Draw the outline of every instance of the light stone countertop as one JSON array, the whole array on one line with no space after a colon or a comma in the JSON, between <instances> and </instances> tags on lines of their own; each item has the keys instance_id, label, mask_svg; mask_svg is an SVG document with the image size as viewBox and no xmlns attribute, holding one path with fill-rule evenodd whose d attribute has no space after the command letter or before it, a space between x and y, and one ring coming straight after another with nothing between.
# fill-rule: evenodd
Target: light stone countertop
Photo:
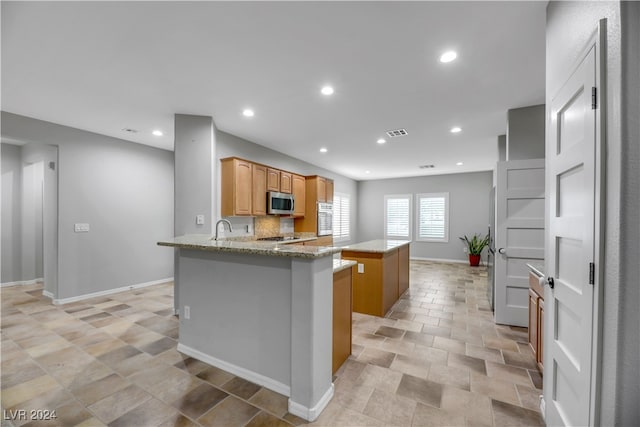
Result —
<instances>
[{"instance_id":1,"label":"light stone countertop","mask_svg":"<svg viewBox=\"0 0 640 427\"><path fill-rule=\"evenodd\" d=\"M333 262L333 272L334 274L343 270L351 267L357 264L357 262L353 260L334 259Z\"/></svg>"},{"instance_id":2,"label":"light stone countertop","mask_svg":"<svg viewBox=\"0 0 640 427\"><path fill-rule=\"evenodd\" d=\"M332 255L341 251L341 248L333 247L296 245L296 243L314 239L305 238L283 241L285 242L261 241L213 240L210 235L193 234L180 236L158 242L156 243L160 246L216 252L222 252L241 253L257 255L272 256L307 258L319 258Z\"/></svg>"},{"instance_id":3,"label":"light stone countertop","mask_svg":"<svg viewBox=\"0 0 640 427\"><path fill-rule=\"evenodd\" d=\"M532 263L527 263L526 266L535 274L539 277L545 277L545 266L543 262L530 262Z\"/></svg>"},{"instance_id":4,"label":"light stone countertop","mask_svg":"<svg viewBox=\"0 0 640 427\"><path fill-rule=\"evenodd\" d=\"M391 251L400 247L411 243L411 241L401 240L395 240L379 239L360 243L353 244L341 247L343 251L365 252L376 253L385 253Z\"/></svg>"}]
</instances>

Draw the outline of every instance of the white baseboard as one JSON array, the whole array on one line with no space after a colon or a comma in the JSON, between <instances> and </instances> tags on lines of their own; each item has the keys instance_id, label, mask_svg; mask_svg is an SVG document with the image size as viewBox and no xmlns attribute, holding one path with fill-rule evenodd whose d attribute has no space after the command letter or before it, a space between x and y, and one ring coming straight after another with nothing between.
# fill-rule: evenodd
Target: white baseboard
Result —
<instances>
[{"instance_id":1,"label":"white baseboard","mask_svg":"<svg viewBox=\"0 0 640 427\"><path fill-rule=\"evenodd\" d=\"M333 382L329 388L318 402L313 408L309 408L295 402L290 399L288 401L288 411L292 414L302 418L308 421L312 422L318 418L321 413L326 407L330 401L333 397L335 388Z\"/></svg>"},{"instance_id":2,"label":"white baseboard","mask_svg":"<svg viewBox=\"0 0 640 427\"><path fill-rule=\"evenodd\" d=\"M216 367L224 370L244 379L265 387L271 390L286 396L290 396L290 386L266 376L219 359L187 346L183 344L179 343L177 347L178 351L199 360Z\"/></svg>"},{"instance_id":3,"label":"white baseboard","mask_svg":"<svg viewBox=\"0 0 640 427\"><path fill-rule=\"evenodd\" d=\"M37 278L35 279L22 281L18 281L1 283L0 287L21 286L26 285L31 285L39 283L44 282L44 278Z\"/></svg>"},{"instance_id":4,"label":"white baseboard","mask_svg":"<svg viewBox=\"0 0 640 427\"><path fill-rule=\"evenodd\" d=\"M47 297L53 300L54 298L54 296L52 292L45 290L43 290L43 296Z\"/></svg>"},{"instance_id":5,"label":"white baseboard","mask_svg":"<svg viewBox=\"0 0 640 427\"><path fill-rule=\"evenodd\" d=\"M66 304L79 301L96 297L109 295L112 294L131 290L155 285L172 281L174 280L174 277L167 278L138 284L111 289L77 296L67 298L59 299L54 299L53 302L54 304L59 305Z\"/></svg>"},{"instance_id":6,"label":"white baseboard","mask_svg":"<svg viewBox=\"0 0 640 427\"><path fill-rule=\"evenodd\" d=\"M545 421L546 421L545 417L546 413L546 405L544 397L544 395L540 395L539 397L540 399L540 403L539 405L541 416L544 422Z\"/></svg>"}]
</instances>

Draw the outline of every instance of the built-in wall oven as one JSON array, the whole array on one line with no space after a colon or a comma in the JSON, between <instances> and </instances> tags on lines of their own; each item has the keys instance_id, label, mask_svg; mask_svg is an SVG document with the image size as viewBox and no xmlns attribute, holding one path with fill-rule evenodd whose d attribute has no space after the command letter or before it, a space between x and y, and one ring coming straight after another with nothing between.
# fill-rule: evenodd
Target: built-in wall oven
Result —
<instances>
[{"instance_id":1,"label":"built-in wall oven","mask_svg":"<svg viewBox=\"0 0 640 427\"><path fill-rule=\"evenodd\" d=\"M317 235L322 236L333 235L333 203L318 202Z\"/></svg>"}]
</instances>

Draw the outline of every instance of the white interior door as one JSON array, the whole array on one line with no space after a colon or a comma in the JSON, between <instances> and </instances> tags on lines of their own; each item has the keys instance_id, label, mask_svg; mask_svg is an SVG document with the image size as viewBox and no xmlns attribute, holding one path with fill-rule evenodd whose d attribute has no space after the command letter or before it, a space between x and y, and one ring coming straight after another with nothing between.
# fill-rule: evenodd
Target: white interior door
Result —
<instances>
[{"instance_id":1,"label":"white interior door","mask_svg":"<svg viewBox=\"0 0 640 427\"><path fill-rule=\"evenodd\" d=\"M594 287L594 274L589 272L594 268L595 208L595 172L596 110L592 108L592 88L596 86L596 57L594 46L552 100L548 125L547 164L549 187L549 221L546 270L547 276L552 278L555 286L547 286L545 290L544 382L545 416L548 425L585 426L593 423L590 416Z\"/></svg>"},{"instance_id":2,"label":"white interior door","mask_svg":"<svg viewBox=\"0 0 640 427\"><path fill-rule=\"evenodd\" d=\"M545 182L544 159L503 161L497 164L496 203L496 239L495 270L495 319L497 323L524 327L528 326L528 291L529 287L527 263L541 261L544 257L544 242Z\"/></svg>"}]
</instances>

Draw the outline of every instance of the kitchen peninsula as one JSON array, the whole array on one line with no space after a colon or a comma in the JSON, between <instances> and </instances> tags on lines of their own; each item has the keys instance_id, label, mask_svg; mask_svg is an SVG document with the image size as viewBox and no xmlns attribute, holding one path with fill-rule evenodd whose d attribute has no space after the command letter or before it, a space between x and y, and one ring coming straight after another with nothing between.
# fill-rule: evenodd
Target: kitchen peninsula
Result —
<instances>
[{"instance_id":1,"label":"kitchen peninsula","mask_svg":"<svg viewBox=\"0 0 640 427\"><path fill-rule=\"evenodd\" d=\"M289 412L310 421L317 417L333 396L332 371L332 307L333 253L341 252L339 248L295 245L270 242L214 240L208 235L187 235L159 242L158 245L177 248L176 290L179 294L180 308L179 351L285 395L289 396Z\"/></svg>"}]
</instances>

